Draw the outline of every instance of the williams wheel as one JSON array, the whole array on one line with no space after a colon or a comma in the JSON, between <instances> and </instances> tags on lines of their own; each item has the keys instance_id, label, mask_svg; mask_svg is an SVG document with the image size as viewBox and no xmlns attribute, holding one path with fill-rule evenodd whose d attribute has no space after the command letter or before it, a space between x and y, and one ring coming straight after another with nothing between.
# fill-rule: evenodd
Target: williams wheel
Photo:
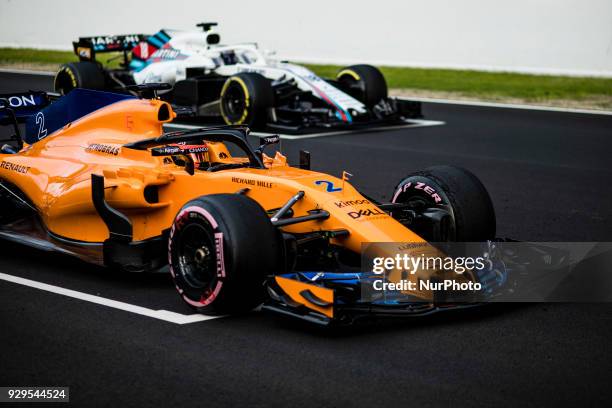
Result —
<instances>
[{"instance_id":1,"label":"williams wheel","mask_svg":"<svg viewBox=\"0 0 612 408\"><path fill-rule=\"evenodd\" d=\"M65 64L61 66L55 77L54 84L55 91L62 94L66 94L75 88L84 88L98 90L103 90L105 87L105 78L103 69L97 64L93 62L76 62Z\"/></svg>"},{"instance_id":2,"label":"williams wheel","mask_svg":"<svg viewBox=\"0 0 612 408\"><path fill-rule=\"evenodd\" d=\"M437 208L447 211L450 216L445 227L444 241L471 242L479 242L494 239L496 230L496 220L492 201L486 189L479 179L469 171L462 168L451 166L435 166L412 174L405 178L395 187L392 203L407 203L419 212ZM421 231L414 230L426 239L432 240Z\"/></svg>"},{"instance_id":3,"label":"williams wheel","mask_svg":"<svg viewBox=\"0 0 612 408\"><path fill-rule=\"evenodd\" d=\"M337 79L343 89L348 93L363 103L370 109L384 99L387 99L388 95L387 85L383 74L375 67L363 64L350 66L341 69L337 75Z\"/></svg>"},{"instance_id":4,"label":"williams wheel","mask_svg":"<svg viewBox=\"0 0 612 408\"><path fill-rule=\"evenodd\" d=\"M220 108L222 117L226 124L231 125L237 125L258 126L265 125L267 117L267 110L273 106L274 100L273 90L269 80L260 74L254 73L240 73L227 79L221 91L220 98Z\"/></svg>"},{"instance_id":5,"label":"williams wheel","mask_svg":"<svg viewBox=\"0 0 612 408\"><path fill-rule=\"evenodd\" d=\"M278 231L271 223L266 213L257 202L243 195L229 194L218 194L200 197L187 203L179 212L172 226L169 238L169 261L171 273L177 289L183 300L201 313L236 313L251 310L263 300L264 290L265 277L276 272L280 264L282 249Z\"/></svg>"}]
</instances>

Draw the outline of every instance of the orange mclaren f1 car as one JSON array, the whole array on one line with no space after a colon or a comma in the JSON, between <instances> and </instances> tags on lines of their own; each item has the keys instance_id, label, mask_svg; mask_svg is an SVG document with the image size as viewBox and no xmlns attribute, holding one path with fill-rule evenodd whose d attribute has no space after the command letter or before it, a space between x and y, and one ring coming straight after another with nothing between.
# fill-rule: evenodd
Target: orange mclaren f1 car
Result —
<instances>
[{"instance_id":1,"label":"orange mclaren f1 car","mask_svg":"<svg viewBox=\"0 0 612 408\"><path fill-rule=\"evenodd\" d=\"M11 135L0 151L0 237L44 249L70 254L93 263L131 271L155 271L168 267L182 299L202 313L228 313L248 310L264 301L264 308L318 322L351 321L364 313L428 313L446 305L430 291L413 291L404 303L387 297L363 299L359 287L371 277L372 272L358 272L363 244L379 242L397 243L396 251L410 251L411 245L401 247L398 243L422 243L444 241L487 241L495 236L495 218L492 203L482 183L469 171L449 166L437 166L407 176L397 184L392 202L382 203L360 193L345 177L340 178L310 170L310 153L301 151L299 166L291 166L280 152L268 156L263 150L279 142L277 135L261 139L258 148L250 147L247 128L227 126L165 133L162 126L177 117L170 105L152 94L164 84L144 84L134 88L148 98L78 88L52 101L48 93L32 92L1 96L0 120L11 127ZM481 279L468 273L454 277L465 281ZM22 132L17 122L26 123Z\"/></svg>"}]
</instances>

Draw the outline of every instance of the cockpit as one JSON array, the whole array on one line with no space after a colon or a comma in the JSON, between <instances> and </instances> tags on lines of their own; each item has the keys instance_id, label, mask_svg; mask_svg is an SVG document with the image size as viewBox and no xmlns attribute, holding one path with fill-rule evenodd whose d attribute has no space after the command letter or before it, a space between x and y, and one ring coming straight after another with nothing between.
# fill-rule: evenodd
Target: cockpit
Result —
<instances>
[{"instance_id":1,"label":"cockpit","mask_svg":"<svg viewBox=\"0 0 612 408\"><path fill-rule=\"evenodd\" d=\"M264 149L270 145L279 143L280 139L276 136L261 138L259 147L253 150L247 140L248 129L234 126L220 127L196 129L192 131L183 131L167 133L159 137L126 144L124 147L140 150L149 150L154 157L163 157L164 164L183 166L188 174L194 174L195 170L211 172L248 167L253 168L267 168L287 165L286 157L277 151L274 156L269 156L264 153Z\"/></svg>"}]
</instances>

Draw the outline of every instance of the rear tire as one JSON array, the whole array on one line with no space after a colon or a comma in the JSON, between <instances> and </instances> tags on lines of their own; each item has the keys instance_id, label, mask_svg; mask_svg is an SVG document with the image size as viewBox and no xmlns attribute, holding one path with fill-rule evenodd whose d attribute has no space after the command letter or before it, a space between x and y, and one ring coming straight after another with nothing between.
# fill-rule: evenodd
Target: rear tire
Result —
<instances>
[{"instance_id":1,"label":"rear tire","mask_svg":"<svg viewBox=\"0 0 612 408\"><path fill-rule=\"evenodd\" d=\"M76 88L84 88L88 89L101 90L105 89L105 78L103 69L97 64L93 62L79 62L69 63L62 65L55 76L54 85L55 91L64 95Z\"/></svg>"},{"instance_id":2,"label":"rear tire","mask_svg":"<svg viewBox=\"0 0 612 408\"><path fill-rule=\"evenodd\" d=\"M200 197L185 204L176 217L169 236L169 261L171 273L177 289L183 300L199 312L206 313L237 313L251 310L263 300L265 278L278 270L282 254L281 242L278 231L271 223L266 213L257 202L245 196L236 194L216 194Z\"/></svg>"},{"instance_id":3,"label":"rear tire","mask_svg":"<svg viewBox=\"0 0 612 408\"><path fill-rule=\"evenodd\" d=\"M426 208L440 207L450 211L454 224L453 231L448 241L467 242L481 242L495 238L496 226L495 213L491 199L486 189L482 183L474 174L463 168L452 166L434 166L409 175L396 186L392 201L398 203L415 203Z\"/></svg>"},{"instance_id":4,"label":"rear tire","mask_svg":"<svg viewBox=\"0 0 612 408\"><path fill-rule=\"evenodd\" d=\"M227 79L221 91L220 98L220 103L221 115L226 124L231 125L261 126L265 125L267 118L267 110L273 106L274 102L274 95L270 80L257 73L240 73Z\"/></svg>"},{"instance_id":5,"label":"rear tire","mask_svg":"<svg viewBox=\"0 0 612 408\"><path fill-rule=\"evenodd\" d=\"M380 70L373 66L361 64L346 67L339 71L337 75L337 79L340 83L343 89L348 93L363 103L370 109L382 100L388 98L388 91L386 81Z\"/></svg>"}]
</instances>

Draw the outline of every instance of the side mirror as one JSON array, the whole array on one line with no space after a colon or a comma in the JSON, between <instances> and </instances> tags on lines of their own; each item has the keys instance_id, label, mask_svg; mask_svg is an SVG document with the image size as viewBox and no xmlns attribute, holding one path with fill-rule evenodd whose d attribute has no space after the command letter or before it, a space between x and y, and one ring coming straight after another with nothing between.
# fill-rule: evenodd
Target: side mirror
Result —
<instances>
[{"instance_id":1,"label":"side mirror","mask_svg":"<svg viewBox=\"0 0 612 408\"><path fill-rule=\"evenodd\" d=\"M299 168L307 170L311 170L311 157L310 152L304 150L300 150L299 164Z\"/></svg>"},{"instance_id":2,"label":"side mirror","mask_svg":"<svg viewBox=\"0 0 612 408\"><path fill-rule=\"evenodd\" d=\"M265 149L268 145L279 144L280 142L280 136L276 135L271 135L273 136L261 137L259 139L260 146L254 151L260 155L262 154Z\"/></svg>"}]
</instances>

